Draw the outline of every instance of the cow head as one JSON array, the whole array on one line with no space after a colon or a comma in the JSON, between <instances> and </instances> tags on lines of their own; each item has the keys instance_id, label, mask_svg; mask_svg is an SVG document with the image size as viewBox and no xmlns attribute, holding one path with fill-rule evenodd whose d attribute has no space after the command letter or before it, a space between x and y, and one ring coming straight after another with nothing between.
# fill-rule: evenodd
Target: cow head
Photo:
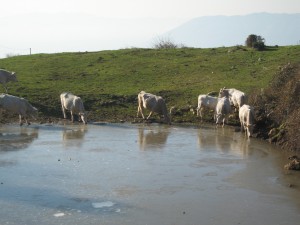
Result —
<instances>
[{"instance_id":1,"label":"cow head","mask_svg":"<svg viewBox=\"0 0 300 225\"><path fill-rule=\"evenodd\" d=\"M84 112L79 113L79 115L81 119L84 124L87 124L87 117L89 113L89 112L86 111Z\"/></svg>"},{"instance_id":2,"label":"cow head","mask_svg":"<svg viewBox=\"0 0 300 225\"><path fill-rule=\"evenodd\" d=\"M9 80L14 82L18 82L16 75L15 71L14 73L13 71L9 77Z\"/></svg>"},{"instance_id":3,"label":"cow head","mask_svg":"<svg viewBox=\"0 0 300 225\"><path fill-rule=\"evenodd\" d=\"M38 116L38 109L34 107L33 106L30 112L31 117L35 119L36 120Z\"/></svg>"},{"instance_id":4,"label":"cow head","mask_svg":"<svg viewBox=\"0 0 300 225\"><path fill-rule=\"evenodd\" d=\"M219 92L219 98L225 97L229 97L229 93L227 89L224 87L225 88L221 88Z\"/></svg>"},{"instance_id":5,"label":"cow head","mask_svg":"<svg viewBox=\"0 0 300 225\"><path fill-rule=\"evenodd\" d=\"M166 115L164 115L165 124L166 123L170 125L171 125L171 114L167 113Z\"/></svg>"},{"instance_id":6,"label":"cow head","mask_svg":"<svg viewBox=\"0 0 300 225\"><path fill-rule=\"evenodd\" d=\"M248 137L252 137L253 133L253 125L251 124L247 125L246 126L246 132Z\"/></svg>"}]
</instances>

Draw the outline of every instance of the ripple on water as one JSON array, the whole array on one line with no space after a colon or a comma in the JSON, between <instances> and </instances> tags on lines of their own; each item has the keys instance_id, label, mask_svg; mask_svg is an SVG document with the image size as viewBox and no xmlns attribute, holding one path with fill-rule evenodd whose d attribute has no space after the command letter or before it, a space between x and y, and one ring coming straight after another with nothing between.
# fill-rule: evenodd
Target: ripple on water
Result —
<instances>
[{"instance_id":1,"label":"ripple on water","mask_svg":"<svg viewBox=\"0 0 300 225\"><path fill-rule=\"evenodd\" d=\"M92 206L97 209L102 208L107 208L112 207L116 204L110 201L106 201L104 202L96 202L92 203Z\"/></svg>"}]
</instances>

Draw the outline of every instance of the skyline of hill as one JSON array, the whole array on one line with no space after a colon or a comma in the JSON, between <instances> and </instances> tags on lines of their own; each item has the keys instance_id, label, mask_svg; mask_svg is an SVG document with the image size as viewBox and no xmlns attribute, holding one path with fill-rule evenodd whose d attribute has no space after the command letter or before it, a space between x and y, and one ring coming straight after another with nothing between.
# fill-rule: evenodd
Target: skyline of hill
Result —
<instances>
[{"instance_id":1,"label":"skyline of hill","mask_svg":"<svg viewBox=\"0 0 300 225\"><path fill-rule=\"evenodd\" d=\"M246 38L251 34L261 35L265 40L265 45L277 45L281 46L292 45L296 45L300 44L300 13L294 14L257 13L253 14L238 16L208 16L195 18L171 30L164 34L176 43L182 44L188 47L197 47L204 48L241 45L244 45Z\"/></svg>"}]
</instances>

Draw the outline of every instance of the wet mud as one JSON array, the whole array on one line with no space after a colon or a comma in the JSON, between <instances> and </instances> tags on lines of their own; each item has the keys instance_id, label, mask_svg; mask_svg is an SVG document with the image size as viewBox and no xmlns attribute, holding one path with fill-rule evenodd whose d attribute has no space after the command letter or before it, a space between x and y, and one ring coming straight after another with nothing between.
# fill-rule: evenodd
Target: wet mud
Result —
<instances>
[{"instance_id":1,"label":"wet mud","mask_svg":"<svg viewBox=\"0 0 300 225\"><path fill-rule=\"evenodd\" d=\"M225 225L240 224L252 225L275 224L293 225L300 221L300 172L284 170L284 166L288 161L288 152L283 152L272 145L256 139L248 139L242 134L229 127L217 129L213 126L190 127L149 124L121 124L95 123L86 125L79 124L71 125L58 124L54 125L44 125L36 124L26 127L21 127L13 124L0 126L0 224L42 224L47 225L58 224L121 225L163 224L221 224Z\"/></svg>"}]
</instances>

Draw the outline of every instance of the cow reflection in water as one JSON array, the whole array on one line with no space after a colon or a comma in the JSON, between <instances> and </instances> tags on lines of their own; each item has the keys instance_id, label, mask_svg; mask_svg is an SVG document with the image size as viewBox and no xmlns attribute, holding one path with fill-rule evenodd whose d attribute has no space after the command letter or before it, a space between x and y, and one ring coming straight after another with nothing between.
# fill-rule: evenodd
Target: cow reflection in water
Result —
<instances>
[{"instance_id":1,"label":"cow reflection in water","mask_svg":"<svg viewBox=\"0 0 300 225\"><path fill-rule=\"evenodd\" d=\"M139 133L139 144L140 150L146 150L153 149L151 150L159 149L163 148L167 140L169 133L169 132L166 128L160 127L141 127L138 129Z\"/></svg>"},{"instance_id":2,"label":"cow reflection in water","mask_svg":"<svg viewBox=\"0 0 300 225\"><path fill-rule=\"evenodd\" d=\"M245 157L246 157L252 154L251 149L249 147L251 140L244 135L243 133L239 132L234 132L233 135L233 139L231 143L231 147L232 151L239 152Z\"/></svg>"},{"instance_id":3,"label":"cow reflection in water","mask_svg":"<svg viewBox=\"0 0 300 225\"><path fill-rule=\"evenodd\" d=\"M250 141L246 138L239 132L234 132L233 130L229 129L221 128L223 129L199 129L198 134L198 141L199 147L201 151L220 151L224 154L229 154L246 157L249 153L248 146L249 148Z\"/></svg>"},{"instance_id":4,"label":"cow reflection in water","mask_svg":"<svg viewBox=\"0 0 300 225\"><path fill-rule=\"evenodd\" d=\"M67 129L63 131L63 142L65 146L70 147L74 146L79 147L82 145L84 138L85 134L87 131L86 127L79 127L75 129Z\"/></svg>"},{"instance_id":5,"label":"cow reflection in water","mask_svg":"<svg viewBox=\"0 0 300 225\"><path fill-rule=\"evenodd\" d=\"M14 150L19 150L28 148L31 143L36 139L38 138L38 129L36 129L21 127L22 128L17 128L17 133L15 130L7 132L4 132L0 130L0 152L2 152Z\"/></svg>"}]
</instances>

